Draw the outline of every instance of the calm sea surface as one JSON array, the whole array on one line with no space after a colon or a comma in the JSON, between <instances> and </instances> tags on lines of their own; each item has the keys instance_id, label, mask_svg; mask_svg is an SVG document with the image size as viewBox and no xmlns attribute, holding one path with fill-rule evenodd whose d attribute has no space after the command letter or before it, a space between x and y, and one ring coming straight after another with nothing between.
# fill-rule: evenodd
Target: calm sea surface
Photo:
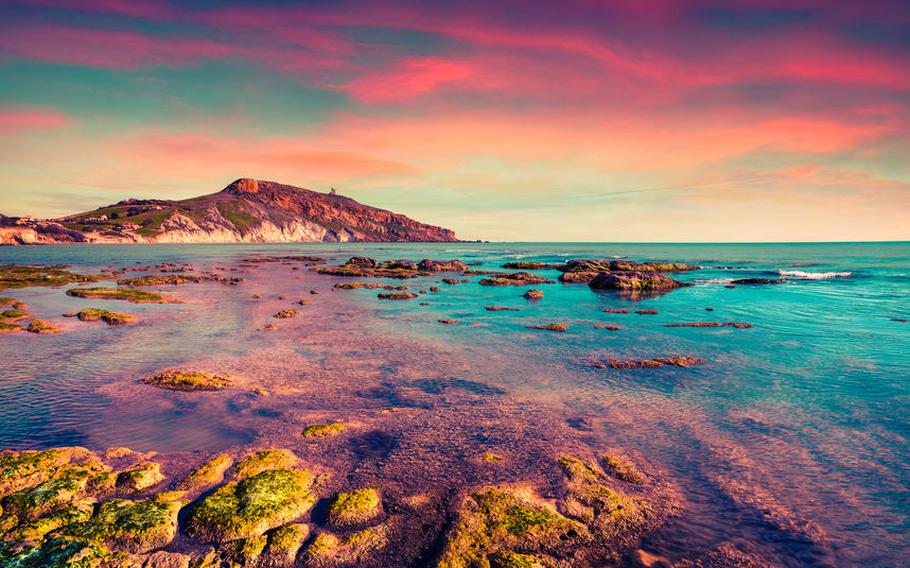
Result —
<instances>
[{"instance_id":1,"label":"calm sea surface","mask_svg":"<svg viewBox=\"0 0 910 568\"><path fill-rule=\"evenodd\" d=\"M680 482L690 514L652 544L672 557L694 539L722 541L744 530L724 524L726 503L709 484L705 463L717 459L719 447L738 456L715 466L735 476L745 466L778 506L822 526L844 564L907 565L910 551L910 323L895 320L910 319L910 243L852 244L613 244L549 243L317 244L274 245L45 246L0 248L0 263L66 263L78 271L164 262L188 262L202 269L235 266L245 257L271 255L317 255L341 262L357 254L383 259L459 259L491 270L510 260L561 262L574 258L620 258L690 262L707 268L673 276L695 285L654 298L634 300L576 285L541 285L546 297L534 304L519 297L524 288L480 286L474 281L454 286L439 284L440 276L403 282L415 289L441 285L441 293L406 302L377 302L375 290L330 291L336 279L277 264L251 270L242 286L188 285L168 290L188 301L172 305L137 305L70 298L59 288L31 288L3 292L29 304L34 316L68 325L67 333L52 336L0 335L0 448L29 448L76 444L94 447L123 446L158 451L213 450L250 443L262 428L273 428L278 411L186 407L132 399L125 409L110 384L167 366L217 357L242 358L278 339L253 332L269 319L249 297L299 297L316 287L321 331L397 338L446 349L460 357L455 369L419 368L425 380L459 379L463 385L482 385L560 412L567 421L605 419L602 429L579 427L581 434L599 442L632 448L658 463ZM590 358L643 358L680 354L702 357L707 363L692 368L623 371L591 367ZM144 324L115 328L61 319L59 315L91 305L139 314ZM699 321L750 322L752 329L668 328L662 324ZM396 358L407 356L390 347L373 355L394 387ZM732 278L788 278L781 285L726 287ZM775 552L793 565L813 563L812 557L799 557L798 545L781 544ZM527 330L526 324L568 323L568 333ZM520 311L487 312L488 305L515 305ZM595 323L614 323L622 330L594 329ZM440 325L438 319L457 319L460 325ZM751 538L762 538L762 527L752 527ZM632 310L627 314L603 312L604 308ZM657 315L636 315L642 309L657 309ZM557 271L539 271L555 280Z\"/></svg>"}]
</instances>

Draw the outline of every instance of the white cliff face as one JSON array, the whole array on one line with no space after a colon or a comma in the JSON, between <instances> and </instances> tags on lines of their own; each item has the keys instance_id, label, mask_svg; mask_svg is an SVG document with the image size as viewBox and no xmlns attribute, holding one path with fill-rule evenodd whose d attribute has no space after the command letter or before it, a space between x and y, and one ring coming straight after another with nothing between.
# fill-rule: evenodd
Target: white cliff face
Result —
<instances>
[{"instance_id":1,"label":"white cliff face","mask_svg":"<svg viewBox=\"0 0 910 568\"><path fill-rule=\"evenodd\" d=\"M170 243L240 243L350 241L351 237L347 232L337 235L317 223L304 220L294 220L285 225L280 226L267 220L247 229L242 233L227 220L210 216L198 223L188 217L181 215L174 215L162 224L163 234L150 238L145 242Z\"/></svg>"}]
</instances>

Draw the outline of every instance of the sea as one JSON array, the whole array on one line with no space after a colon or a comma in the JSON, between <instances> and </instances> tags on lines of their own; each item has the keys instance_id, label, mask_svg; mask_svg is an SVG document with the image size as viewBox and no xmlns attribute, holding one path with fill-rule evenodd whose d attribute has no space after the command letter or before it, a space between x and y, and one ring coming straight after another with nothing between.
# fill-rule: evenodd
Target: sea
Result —
<instances>
[{"instance_id":1,"label":"sea","mask_svg":"<svg viewBox=\"0 0 910 568\"><path fill-rule=\"evenodd\" d=\"M209 283L157 288L180 297L180 304L129 304L68 297L62 288L35 287L1 292L29 305L29 313L64 327L65 334L0 334L0 449L82 445L94 449L122 446L144 451L202 453L246 446L277 432L300 411L351 415L398 408L437 408L464 421L498 412L517 425L537 409L550 413L587 447L622 447L652 464L679 493L679 510L668 527L645 544L656 553L678 560L704 544L746 540L775 563L791 566L818 565L910 566L910 275L910 243L674 244L592 243L459 243L351 243L39 246L0 248L0 264L65 264L79 272L184 262L198 270L220 269L247 280L236 286ZM336 265L355 255L384 260L459 259L477 270L495 270L508 261L562 262L578 258L686 262L702 268L671 275L690 285L651 298L623 295L578 284L540 284L544 299L529 302L520 296L528 287L481 287L478 275L454 286L440 282L445 275L375 282L418 290L441 289L406 301L382 301L373 289L335 290L333 284L349 280L315 273L311 267L289 261L252 264L249 259L315 254ZM141 389L136 378L163 368L201 363L230 364L280 394L268 377L281 374L286 394L266 403L252 397L220 399L212 403ZM60 316L90 306L137 314L142 323L112 328ZM596 363L613 359L648 359L681 355L705 360L687 368L618 369ZM354 459L394 459L383 447L403 443L391 434L369 439ZM305 298L300 319L263 332L272 312ZM817 527L825 544L822 552L788 524ZM463 445L496 446L497 437L451 435ZM668 323L748 323L751 327L665 327ZM783 279L779 284L731 285L741 278ZM552 323L567 324L565 333L528 328ZM439 449L432 450L456 460L465 448ZM521 456L519 433L506 450ZM558 270L533 271L555 281ZM487 311L486 306L515 307L516 311Z\"/></svg>"}]
</instances>

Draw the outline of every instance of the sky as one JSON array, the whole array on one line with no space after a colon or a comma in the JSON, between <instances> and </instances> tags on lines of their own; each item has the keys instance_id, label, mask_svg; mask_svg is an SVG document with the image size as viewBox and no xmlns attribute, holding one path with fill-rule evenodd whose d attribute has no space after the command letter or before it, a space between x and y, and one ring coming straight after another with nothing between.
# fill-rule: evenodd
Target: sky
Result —
<instances>
[{"instance_id":1,"label":"sky","mask_svg":"<svg viewBox=\"0 0 910 568\"><path fill-rule=\"evenodd\" d=\"M905 0L681 0L443 1L361 0L288 2L140 0L0 0L0 214L46 217L87 210L129 197L178 199L216 192L238 177L254 177L342 195L455 230L460 238L514 241L616 241L661 242L910 240L910 3Z\"/></svg>"}]
</instances>

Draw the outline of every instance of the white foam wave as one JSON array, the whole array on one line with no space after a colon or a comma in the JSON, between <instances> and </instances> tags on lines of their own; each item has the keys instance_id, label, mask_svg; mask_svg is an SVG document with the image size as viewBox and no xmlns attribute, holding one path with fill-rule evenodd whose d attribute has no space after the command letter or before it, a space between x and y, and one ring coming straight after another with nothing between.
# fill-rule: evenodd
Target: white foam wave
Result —
<instances>
[{"instance_id":1,"label":"white foam wave","mask_svg":"<svg viewBox=\"0 0 910 568\"><path fill-rule=\"evenodd\" d=\"M828 272L811 272L796 270L778 270L778 272L781 276L790 278L816 280L821 279L844 278L852 276L853 273L849 271L842 271L838 272L834 271Z\"/></svg>"}]
</instances>

